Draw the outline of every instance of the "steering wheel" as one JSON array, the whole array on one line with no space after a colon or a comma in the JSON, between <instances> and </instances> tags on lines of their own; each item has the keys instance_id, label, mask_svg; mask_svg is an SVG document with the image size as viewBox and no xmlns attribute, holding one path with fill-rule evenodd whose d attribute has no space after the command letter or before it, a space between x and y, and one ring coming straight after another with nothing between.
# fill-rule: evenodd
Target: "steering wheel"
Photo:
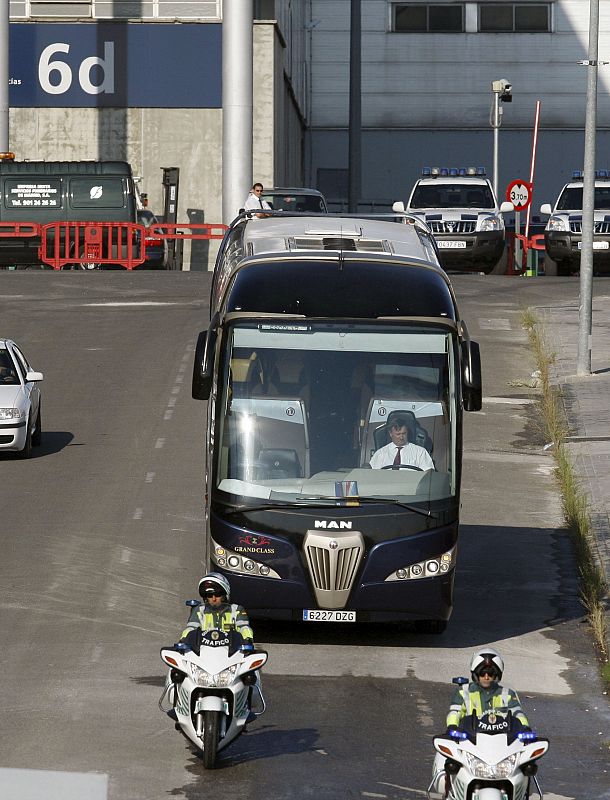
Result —
<instances>
[{"instance_id":1,"label":"steering wheel","mask_svg":"<svg viewBox=\"0 0 610 800\"><path fill-rule=\"evenodd\" d=\"M395 465L391 464L391 465L382 466L381 470L396 469L408 469L418 471L425 471L419 467L414 465L404 464Z\"/></svg>"}]
</instances>

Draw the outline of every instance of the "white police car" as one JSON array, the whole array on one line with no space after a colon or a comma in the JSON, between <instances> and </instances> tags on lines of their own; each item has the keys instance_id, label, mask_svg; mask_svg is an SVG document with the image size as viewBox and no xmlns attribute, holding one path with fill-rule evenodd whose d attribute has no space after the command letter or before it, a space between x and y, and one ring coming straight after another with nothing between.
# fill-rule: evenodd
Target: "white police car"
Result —
<instances>
[{"instance_id":1,"label":"white police car","mask_svg":"<svg viewBox=\"0 0 610 800\"><path fill-rule=\"evenodd\" d=\"M575 171L571 182L564 185L553 208L547 203L541 206L540 213L550 215L544 234L546 253L553 263L545 262L545 274L568 275L579 269L582 237L583 171ZM595 172L594 195L594 219L593 262L596 270L610 271L610 170L599 170Z\"/></svg>"},{"instance_id":2,"label":"white police car","mask_svg":"<svg viewBox=\"0 0 610 800\"><path fill-rule=\"evenodd\" d=\"M0 451L18 451L21 457L27 458L31 457L32 446L40 445L42 432L41 417L41 401L38 383L43 380L43 374L32 369L27 360L13 340L0 338Z\"/></svg>"},{"instance_id":3,"label":"white police car","mask_svg":"<svg viewBox=\"0 0 610 800\"><path fill-rule=\"evenodd\" d=\"M445 269L471 270L488 274L493 270L503 255L505 244L505 228L502 214L513 210L513 203L503 202L499 207L491 184L482 167L454 168L425 167L422 171L422 177L415 183L406 206L400 200L392 205L395 212L406 212L420 218L430 229L438 246L441 263Z\"/></svg>"}]
</instances>

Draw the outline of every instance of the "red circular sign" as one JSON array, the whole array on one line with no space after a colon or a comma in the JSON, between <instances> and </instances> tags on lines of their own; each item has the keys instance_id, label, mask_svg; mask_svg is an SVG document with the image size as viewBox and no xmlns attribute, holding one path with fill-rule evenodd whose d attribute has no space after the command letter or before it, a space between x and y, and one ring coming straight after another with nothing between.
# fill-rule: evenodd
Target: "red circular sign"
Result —
<instances>
[{"instance_id":1,"label":"red circular sign","mask_svg":"<svg viewBox=\"0 0 610 800\"><path fill-rule=\"evenodd\" d=\"M516 211L521 211L525 209L530 205L532 197L532 184L526 181L520 179L516 179L509 184L506 191L506 200L513 203L514 209Z\"/></svg>"}]
</instances>

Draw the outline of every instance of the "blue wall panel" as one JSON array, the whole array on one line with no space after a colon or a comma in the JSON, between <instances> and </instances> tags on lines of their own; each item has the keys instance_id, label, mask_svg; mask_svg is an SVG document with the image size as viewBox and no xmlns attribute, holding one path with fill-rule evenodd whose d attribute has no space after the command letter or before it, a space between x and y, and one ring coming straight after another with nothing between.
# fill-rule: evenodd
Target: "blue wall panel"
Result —
<instances>
[{"instance_id":1,"label":"blue wall panel","mask_svg":"<svg viewBox=\"0 0 610 800\"><path fill-rule=\"evenodd\" d=\"M108 23L10 23L10 71L9 102L12 107L120 107L221 108L221 24Z\"/></svg>"}]
</instances>

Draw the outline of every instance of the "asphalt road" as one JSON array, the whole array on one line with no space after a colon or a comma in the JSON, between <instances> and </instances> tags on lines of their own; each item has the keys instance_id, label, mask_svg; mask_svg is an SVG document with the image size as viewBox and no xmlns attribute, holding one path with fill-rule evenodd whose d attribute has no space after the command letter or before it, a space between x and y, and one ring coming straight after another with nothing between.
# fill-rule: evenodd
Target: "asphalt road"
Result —
<instances>
[{"instance_id":1,"label":"asphalt road","mask_svg":"<svg viewBox=\"0 0 610 800\"><path fill-rule=\"evenodd\" d=\"M552 738L540 775L547 800L599 800L610 797L610 714L581 608L569 542L561 527L560 503L552 479L552 461L536 423L531 374L534 369L519 320L522 306L573 303L578 291L577 280L458 276L452 279L472 336L483 345L484 411L466 416L462 522L455 611L446 634L420 637L405 628L257 625L257 638L271 653L264 677L268 712L221 756L218 769L209 774L157 706L165 675L158 648L174 641L187 613L181 601L193 594L203 561L203 406L190 397L192 353L198 331L206 325L210 275L199 273L60 273L0 272L1 334L18 340L35 369L43 371L43 445L28 462L0 454L1 583L0 647L4 688L0 729L0 797L23 800L149 800L168 797L201 800L226 796L330 800L368 797L406 800L425 797L432 759L431 735L443 729L452 676L465 673L470 653L483 644L496 643L506 659L505 683L517 689L536 729Z\"/></svg>"}]
</instances>

